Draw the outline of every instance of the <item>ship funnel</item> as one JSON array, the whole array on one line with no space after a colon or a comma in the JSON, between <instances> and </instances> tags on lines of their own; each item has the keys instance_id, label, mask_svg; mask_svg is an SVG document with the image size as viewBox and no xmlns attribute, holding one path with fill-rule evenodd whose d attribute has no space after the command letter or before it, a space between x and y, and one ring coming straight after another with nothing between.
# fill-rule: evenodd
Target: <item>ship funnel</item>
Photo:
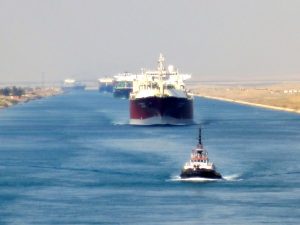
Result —
<instances>
[{"instance_id":1,"label":"ship funnel","mask_svg":"<svg viewBox=\"0 0 300 225\"><path fill-rule=\"evenodd\" d=\"M199 133L198 144L201 145L202 145L201 131L201 126L199 129Z\"/></svg>"}]
</instances>

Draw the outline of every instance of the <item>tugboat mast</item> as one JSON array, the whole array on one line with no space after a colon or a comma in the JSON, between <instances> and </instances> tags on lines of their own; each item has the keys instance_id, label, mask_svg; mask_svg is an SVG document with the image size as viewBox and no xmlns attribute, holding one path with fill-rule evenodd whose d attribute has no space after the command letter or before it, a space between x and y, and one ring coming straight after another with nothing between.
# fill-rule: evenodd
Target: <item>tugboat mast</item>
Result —
<instances>
[{"instance_id":1,"label":"tugboat mast","mask_svg":"<svg viewBox=\"0 0 300 225\"><path fill-rule=\"evenodd\" d=\"M202 143L201 130L201 126L199 129L198 145L201 149L203 147Z\"/></svg>"}]
</instances>

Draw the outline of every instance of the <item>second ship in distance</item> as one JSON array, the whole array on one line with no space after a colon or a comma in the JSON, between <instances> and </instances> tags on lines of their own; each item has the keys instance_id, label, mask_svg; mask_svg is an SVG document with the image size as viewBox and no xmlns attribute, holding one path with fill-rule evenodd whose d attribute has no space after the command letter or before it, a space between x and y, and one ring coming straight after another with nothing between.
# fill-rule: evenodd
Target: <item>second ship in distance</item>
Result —
<instances>
[{"instance_id":1,"label":"second ship in distance","mask_svg":"<svg viewBox=\"0 0 300 225\"><path fill-rule=\"evenodd\" d=\"M113 91L113 96L119 98L123 98L128 99L130 94L132 91L132 83L135 78L136 80L136 77L137 75L131 73L125 72L126 73L119 74L115 76L114 75L115 81L115 83Z\"/></svg>"},{"instance_id":2,"label":"second ship in distance","mask_svg":"<svg viewBox=\"0 0 300 225\"><path fill-rule=\"evenodd\" d=\"M132 84L133 80L138 78L137 77L138 75L126 72L125 73L121 73L112 77L107 77L98 79L98 81L99 89L98 87L99 92L106 93L113 93L113 96L117 98L121 98L128 99L130 94L132 91Z\"/></svg>"}]
</instances>

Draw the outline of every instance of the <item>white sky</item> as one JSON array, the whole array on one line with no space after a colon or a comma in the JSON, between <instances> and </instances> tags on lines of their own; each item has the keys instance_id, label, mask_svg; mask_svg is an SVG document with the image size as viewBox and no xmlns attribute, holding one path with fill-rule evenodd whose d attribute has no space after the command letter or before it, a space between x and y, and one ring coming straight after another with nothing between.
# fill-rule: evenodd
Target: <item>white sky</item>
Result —
<instances>
[{"instance_id":1,"label":"white sky","mask_svg":"<svg viewBox=\"0 0 300 225\"><path fill-rule=\"evenodd\" d=\"M126 71L133 72L139 72L140 68L155 68L157 59L160 52L165 55L167 63L173 64L178 67L181 72L192 73L194 78L205 80L282 79L300 79L300 0L190 0L186 1L166 0L162 1L154 0L49 0L0 0L0 81L29 81L40 80L43 72L47 81L63 80L67 77L73 77L79 79L95 79L99 77Z\"/></svg>"}]
</instances>

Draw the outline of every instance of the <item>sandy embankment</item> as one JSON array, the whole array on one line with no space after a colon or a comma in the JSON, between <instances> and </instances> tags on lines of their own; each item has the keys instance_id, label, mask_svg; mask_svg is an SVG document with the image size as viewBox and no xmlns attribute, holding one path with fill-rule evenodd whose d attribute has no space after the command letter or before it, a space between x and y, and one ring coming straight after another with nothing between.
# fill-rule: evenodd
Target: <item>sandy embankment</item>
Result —
<instances>
[{"instance_id":1,"label":"sandy embankment","mask_svg":"<svg viewBox=\"0 0 300 225\"><path fill-rule=\"evenodd\" d=\"M212 99L223 101L231 102L234 103L247 105L259 107L271 109L276 110L286 111L290 112L299 113L300 115L300 110L298 110L287 108L280 107L267 105L262 104L254 103L238 100L230 99L219 97L215 97L211 96L203 95L196 94L196 96Z\"/></svg>"},{"instance_id":2,"label":"sandy embankment","mask_svg":"<svg viewBox=\"0 0 300 225\"><path fill-rule=\"evenodd\" d=\"M4 96L0 95L0 109L5 108L21 103L23 103L37 99L57 95L63 92L61 90L60 88L33 88L35 89L25 90L25 94L19 97L15 96Z\"/></svg>"},{"instance_id":3,"label":"sandy embankment","mask_svg":"<svg viewBox=\"0 0 300 225\"><path fill-rule=\"evenodd\" d=\"M195 96L199 96L207 98L230 102L240 104L248 105L252 106L284 111L295 113L300 113L300 83L279 83L271 85L263 86L251 86L233 85L229 86L211 85L195 85L192 91Z\"/></svg>"}]
</instances>

